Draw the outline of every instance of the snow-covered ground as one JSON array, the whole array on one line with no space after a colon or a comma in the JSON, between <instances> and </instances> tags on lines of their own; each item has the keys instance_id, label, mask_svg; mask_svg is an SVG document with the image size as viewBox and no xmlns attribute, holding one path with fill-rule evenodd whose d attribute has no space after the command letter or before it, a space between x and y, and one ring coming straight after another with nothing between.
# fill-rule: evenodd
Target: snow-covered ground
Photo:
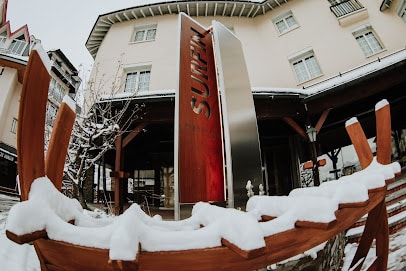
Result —
<instances>
[{"instance_id":1,"label":"snow-covered ground","mask_svg":"<svg viewBox=\"0 0 406 271\"><path fill-rule=\"evenodd\" d=\"M5 234L5 228L7 219L8 207L16 203L16 199L8 196L0 195L0 256L1 270L20 271L29 271L40 270L40 265L33 246L29 245L18 245L8 240ZM405 228L390 236L390 251L388 263L388 271L406 271L406 228ZM348 270L348 267L356 250L356 244L348 244L345 250L347 255L345 256L343 270ZM368 261L373 258L374 251L371 248L371 252Z\"/></svg>"}]
</instances>

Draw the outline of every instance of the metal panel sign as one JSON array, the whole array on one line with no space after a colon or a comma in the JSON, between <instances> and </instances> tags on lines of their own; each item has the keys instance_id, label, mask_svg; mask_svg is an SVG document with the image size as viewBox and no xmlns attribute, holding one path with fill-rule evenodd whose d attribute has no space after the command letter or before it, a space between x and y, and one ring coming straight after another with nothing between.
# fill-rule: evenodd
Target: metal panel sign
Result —
<instances>
[{"instance_id":1,"label":"metal panel sign","mask_svg":"<svg viewBox=\"0 0 406 271\"><path fill-rule=\"evenodd\" d=\"M175 134L175 171L175 176L178 180L179 198L179 203L192 203L200 201L225 201L223 149L220 116L220 110L217 86L217 82L213 51L212 38L210 31L204 28L184 14L180 14L180 38L179 87L176 99ZM177 192L175 184L175 198Z\"/></svg>"},{"instance_id":2,"label":"metal panel sign","mask_svg":"<svg viewBox=\"0 0 406 271\"><path fill-rule=\"evenodd\" d=\"M216 63L218 72L219 86L221 97L222 114L225 149L228 195L228 202L229 207L241 208L244 209L248 199L246 195L246 184L249 179L254 185L258 185L262 183L262 167L257 123L254 102L243 52L241 44L237 37L223 25L219 22L213 21L212 25L213 29Z\"/></svg>"}]
</instances>

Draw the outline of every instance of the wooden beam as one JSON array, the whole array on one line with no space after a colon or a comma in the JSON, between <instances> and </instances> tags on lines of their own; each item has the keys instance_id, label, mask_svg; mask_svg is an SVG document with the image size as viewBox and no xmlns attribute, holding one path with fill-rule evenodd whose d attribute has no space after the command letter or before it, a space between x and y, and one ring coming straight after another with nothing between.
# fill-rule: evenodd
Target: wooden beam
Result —
<instances>
[{"instance_id":1,"label":"wooden beam","mask_svg":"<svg viewBox=\"0 0 406 271\"><path fill-rule=\"evenodd\" d=\"M24 77L20 101L17 138L17 149L18 171L21 193L21 200L27 200L32 182L37 178L45 176L44 145L44 133L46 109L48 90L50 79L50 75L39 54L36 50L33 50L30 55Z\"/></svg>"},{"instance_id":2,"label":"wooden beam","mask_svg":"<svg viewBox=\"0 0 406 271\"><path fill-rule=\"evenodd\" d=\"M376 121L376 131L377 135L376 139L377 151L377 161L381 164L390 164L391 162L392 143L391 134L391 119L390 106L391 105L387 104L375 111Z\"/></svg>"},{"instance_id":3,"label":"wooden beam","mask_svg":"<svg viewBox=\"0 0 406 271\"><path fill-rule=\"evenodd\" d=\"M147 123L143 122L145 123L141 123L136 126L122 141L122 148L125 148L127 145L129 143L147 126Z\"/></svg>"},{"instance_id":4,"label":"wooden beam","mask_svg":"<svg viewBox=\"0 0 406 271\"><path fill-rule=\"evenodd\" d=\"M123 211L123 205L122 188L123 184L122 183L122 179L120 178L115 178L114 187L114 207L116 215L121 214ZM116 138L115 143L116 150L115 165L115 170L116 172L120 172L122 170L123 166L123 155L122 150L123 152L122 141L122 134L121 134Z\"/></svg>"},{"instance_id":5,"label":"wooden beam","mask_svg":"<svg viewBox=\"0 0 406 271\"><path fill-rule=\"evenodd\" d=\"M322 127L331 109L331 108L324 110L322 114L317 122L316 126L315 127L317 134L318 134Z\"/></svg>"},{"instance_id":6,"label":"wooden beam","mask_svg":"<svg viewBox=\"0 0 406 271\"><path fill-rule=\"evenodd\" d=\"M297 132L300 136L306 140L308 140L307 134L306 133L304 129L294 120L290 117L283 117L283 120Z\"/></svg>"},{"instance_id":7,"label":"wooden beam","mask_svg":"<svg viewBox=\"0 0 406 271\"><path fill-rule=\"evenodd\" d=\"M364 230L362 235L361 240L353 259L351 263L350 267L353 267L360 261L364 262L372 244L373 240L377 235L379 227L380 222L385 214L385 212L387 217L385 201L384 200L374 208L368 215ZM358 264L354 270L361 270L362 264ZM378 269L381 270L387 270L385 269Z\"/></svg>"},{"instance_id":8,"label":"wooden beam","mask_svg":"<svg viewBox=\"0 0 406 271\"><path fill-rule=\"evenodd\" d=\"M361 165L362 169L365 169L371 163L373 159L373 155L370 149L367 139L363 130L359 122L357 121L345 126L349 136L354 147Z\"/></svg>"},{"instance_id":9,"label":"wooden beam","mask_svg":"<svg viewBox=\"0 0 406 271\"><path fill-rule=\"evenodd\" d=\"M47 176L58 190L61 191L63 176L63 171L65 163L71 134L76 115L69 105L64 102L63 101L58 111L52 132L47 152L45 162L45 171Z\"/></svg>"}]
</instances>

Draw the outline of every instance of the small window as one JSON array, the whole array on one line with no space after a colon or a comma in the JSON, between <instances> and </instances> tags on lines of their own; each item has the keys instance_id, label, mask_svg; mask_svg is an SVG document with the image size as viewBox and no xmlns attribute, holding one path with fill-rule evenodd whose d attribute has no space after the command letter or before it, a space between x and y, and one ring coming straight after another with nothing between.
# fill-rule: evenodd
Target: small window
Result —
<instances>
[{"instance_id":1,"label":"small window","mask_svg":"<svg viewBox=\"0 0 406 271\"><path fill-rule=\"evenodd\" d=\"M27 45L27 42L24 40L14 39L8 49L11 54L20 55L22 55Z\"/></svg>"},{"instance_id":2,"label":"small window","mask_svg":"<svg viewBox=\"0 0 406 271\"><path fill-rule=\"evenodd\" d=\"M6 37L5 33L1 33L0 36L0 49L4 49L4 46L7 40L7 35Z\"/></svg>"},{"instance_id":3,"label":"small window","mask_svg":"<svg viewBox=\"0 0 406 271\"><path fill-rule=\"evenodd\" d=\"M139 42L155 40L156 32L156 25L152 26L137 27L135 30L134 41L135 42Z\"/></svg>"},{"instance_id":4,"label":"small window","mask_svg":"<svg viewBox=\"0 0 406 271\"><path fill-rule=\"evenodd\" d=\"M10 128L11 133L15 134L17 133L17 129L18 121L15 117L14 119L13 117L11 125L11 130Z\"/></svg>"},{"instance_id":5,"label":"small window","mask_svg":"<svg viewBox=\"0 0 406 271\"><path fill-rule=\"evenodd\" d=\"M51 126L52 126L56 117L57 112L57 108L48 102L47 104L46 113L46 123Z\"/></svg>"},{"instance_id":6,"label":"small window","mask_svg":"<svg viewBox=\"0 0 406 271\"><path fill-rule=\"evenodd\" d=\"M353 34L362 51L367 57L379 52L383 50L383 47L374 33L371 27L369 26L363 26L362 29L354 31Z\"/></svg>"},{"instance_id":7,"label":"small window","mask_svg":"<svg viewBox=\"0 0 406 271\"><path fill-rule=\"evenodd\" d=\"M399 16L403 19L404 22L406 22L406 1L404 0L403 2L402 0L398 8L398 12Z\"/></svg>"},{"instance_id":8,"label":"small window","mask_svg":"<svg viewBox=\"0 0 406 271\"><path fill-rule=\"evenodd\" d=\"M138 71L128 72L126 76L126 78L124 92L126 92L149 91L150 77L150 70L140 70Z\"/></svg>"},{"instance_id":9,"label":"small window","mask_svg":"<svg viewBox=\"0 0 406 271\"><path fill-rule=\"evenodd\" d=\"M293 70L296 76L297 80L299 84L317 77L321 75L322 75L322 73L314 54L313 50L307 50L305 51L297 54L289 59Z\"/></svg>"},{"instance_id":10,"label":"small window","mask_svg":"<svg viewBox=\"0 0 406 271\"><path fill-rule=\"evenodd\" d=\"M279 34L283 34L289 31L298 27L299 26L296 21L291 11L288 11L283 13L273 18L273 21L279 33Z\"/></svg>"}]
</instances>

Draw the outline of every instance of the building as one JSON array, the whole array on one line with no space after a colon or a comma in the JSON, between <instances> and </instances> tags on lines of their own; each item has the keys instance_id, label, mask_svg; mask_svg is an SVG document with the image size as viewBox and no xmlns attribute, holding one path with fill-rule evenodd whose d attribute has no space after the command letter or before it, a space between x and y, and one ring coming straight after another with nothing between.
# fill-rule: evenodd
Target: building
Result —
<instances>
[{"instance_id":1,"label":"building","mask_svg":"<svg viewBox=\"0 0 406 271\"><path fill-rule=\"evenodd\" d=\"M322 1L310 0L265 0L261 1L148 1L144 4L100 15L91 30L86 45L95 62L90 82L97 82L99 74L104 74L105 88L96 89L100 95L107 95L105 100L114 102L126 99L146 103L147 116L133 124L134 131L141 127L145 133L138 133L126 147L124 156L125 170L137 176L148 170L155 170L154 194L166 193L166 203L170 206L172 185L174 125L174 94L177 87L178 43L178 14L183 11L204 26L209 27L213 20L219 21L232 31L241 42L248 71L256 110L264 171L264 185L269 195L286 195L292 188L301 186L300 165L307 160L315 159L306 134L307 127L315 127L318 133L315 145L318 156L324 153L334 154L336 149L351 144L344 127L347 119L357 115L368 137L375 135L373 110L375 103L384 98L391 102L393 125L397 141L405 141L404 132L406 125L403 115L406 103L406 0L386 1L346 0L342 1L326 0ZM114 168L115 155L113 151L106 156L106 161ZM118 92L112 93L110 85L120 81Z\"/></svg>"},{"instance_id":2,"label":"building","mask_svg":"<svg viewBox=\"0 0 406 271\"><path fill-rule=\"evenodd\" d=\"M7 19L7 0L0 1L0 11L2 15L0 23L0 84L1 88L0 103L0 120L2 124L0 127L0 187L12 189L16 190L17 163L16 146L19 102L25 69L30 51L36 44L42 42L29 33L28 26L25 25L11 32L10 23ZM74 96L79 87L81 80L78 76L78 72L61 50L52 50L47 53L51 61L51 79L49 93L47 112L47 130L50 131L52 126L52 122L56 115L59 106L64 96L68 94Z\"/></svg>"}]
</instances>

